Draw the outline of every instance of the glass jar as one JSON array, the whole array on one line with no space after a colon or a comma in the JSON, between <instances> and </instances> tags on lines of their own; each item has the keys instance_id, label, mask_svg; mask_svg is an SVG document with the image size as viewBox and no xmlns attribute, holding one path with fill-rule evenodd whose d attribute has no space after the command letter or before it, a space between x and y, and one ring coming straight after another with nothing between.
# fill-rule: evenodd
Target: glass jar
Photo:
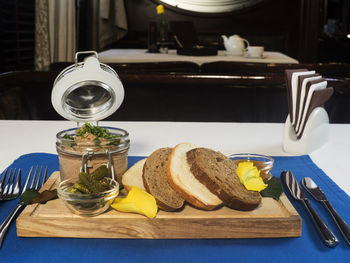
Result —
<instances>
[{"instance_id":1,"label":"glass jar","mask_svg":"<svg viewBox=\"0 0 350 263\"><path fill-rule=\"evenodd\" d=\"M93 140L87 141L81 140L73 140L68 137L74 137L75 133L78 128L73 128L61 131L56 136L56 148L58 153L60 170L60 177L61 181L71 178L76 181L78 178L79 172L85 172L90 173L102 165L106 165L110 170L110 177L118 182L122 187L121 178L123 174L127 169L128 165L128 153L130 141L128 132L122 129L110 127L101 127L116 138L110 139L101 139L101 142L97 143Z\"/></svg>"}]
</instances>

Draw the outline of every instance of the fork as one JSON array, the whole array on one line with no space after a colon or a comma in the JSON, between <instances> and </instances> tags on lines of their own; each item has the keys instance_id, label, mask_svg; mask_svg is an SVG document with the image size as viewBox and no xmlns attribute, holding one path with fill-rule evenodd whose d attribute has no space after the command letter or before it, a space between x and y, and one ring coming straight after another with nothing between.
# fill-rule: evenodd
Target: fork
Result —
<instances>
[{"instance_id":1,"label":"fork","mask_svg":"<svg viewBox=\"0 0 350 263\"><path fill-rule=\"evenodd\" d=\"M33 170L33 166L32 166L29 173L24 186L21 193L21 197L26 190L32 189L39 190L45 182L47 178L47 168L48 170L47 166L43 175L42 170L43 167L40 168L40 172L38 174L38 167L37 165L32 180L31 179ZM18 212L19 211L26 206L25 202L20 198L19 203L17 205L5 220L0 226L0 249L8 229L13 220L14 219L15 219ZM31 184L29 185L30 180L31 180Z\"/></svg>"},{"instance_id":2,"label":"fork","mask_svg":"<svg viewBox=\"0 0 350 263\"><path fill-rule=\"evenodd\" d=\"M16 169L15 167L13 171L11 167L7 181L7 182L4 186L4 183L6 180L8 169L6 169L4 173L0 182L0 200L10 200L14 199L18 197L20 191L21 173L21 169L18 169L18 173L16 177Z\"/></svg>"}]
</instances>

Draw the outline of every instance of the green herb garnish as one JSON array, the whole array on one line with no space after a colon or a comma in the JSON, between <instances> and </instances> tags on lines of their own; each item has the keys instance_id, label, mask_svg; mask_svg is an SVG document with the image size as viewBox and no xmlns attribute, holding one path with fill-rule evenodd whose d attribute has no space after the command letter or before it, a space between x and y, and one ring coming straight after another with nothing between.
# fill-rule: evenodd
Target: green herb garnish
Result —
<instances>
[{"instance_id":1,"label":"green herb garnish","mask_svg":"<svg viewBox=\"0 0 350 263\"><path fill-rule=\"evenodd\" d=\"M74 141L74 137L67 134L65 134L62 138L69 140L71 140L65 143L69 144L67 145L71 147L76 145L76 143Z\"/></svg>"},{"instance_id":2,"label":"green herb garnish","mask_svg":"<svg viewBox=\"0 0 350 263\"><path fill-rule=\"evenodd\" d=\"M77 129L76 136L83 138L86 133L88 133L93 135L97 137L94 140L96 146L101 147L101 142L100 138L111 140L113 140L106 145L115 145L115 146L120 144L120 140L118 136L113 134L109 133L107 129L98 126L94 126L87 122L78 130Z\"/></svg>"},{"instance_id":3,"label":"green herb garnish","mask_svg":"<svg viewBox=\"0 0 350 263\"><path fill-rule=\"evenodd\" d=\"M271 197L276 200L279 200L279 198L282 192L282 187L281 183L279 179L273 176L272 175L271 179L266 182L267 185L269 186L260 192L261 196L266 197Z\"/></svg>"},{"instance_id":4,"label":"green herb garnish","mask_svg":"<svg viewBox=\"0 0 350 263\"><path fill-rule=\"evenodd\" d=\"M66 133L63 137L64 139L73 140L74 140L74 137L67 134Z\"/></svg>"},{"instance_id":5,"label":"green herb garnish","mask_svg":"<svg viewBox=\"0 0 350 263\"><path fill-rule=\"evenodd\" d=\"M20 199L27 205L31 203L32 199L38 196L39 194L39 192L33 188L30 189L25 191L22 195Z\"/></svg>"},{"instance_id":6,"label":"green herb garnish","mask_svg":"<svg viewBox=\"0 0 350 263\"><path fill-rule=\"evenodd\" d=\"M38 203L43 204L44 204L48 201L59 198L58 197L57 194L57 189L52 189L54 190L45 190L31 200L30 204Z\"/></svg>"},{"instance_id":7,"label":"green herb garnish","mask_svg":"<svg viewBox=\"0 0 350 263\"><path fill-rule=\"evenodd\" d=\"M90 123L86 122L82 127L82 128L77 131L77 136L81 136L82 137L86 132L102 138L109 139L116 138L117 136L118 135L113 135L110 133L109 133L107 129L97 126L92 126Z\"/></svg>"},{"instance_id":8,"label":"green herb garnish","mask_svg":"<svg viewBox=\"0 0 350 263\"><path fill-rule=\"evenodd\" d=\"M106 145L108 145L108 146L112 145L116 146L120 144L120 139L115 139Z\"/></svg>"},{"instance_id":9,"label":"green herb garnish","mask_svg":"<svg viewBox=\"0 0 350 263\"><path fill-rule=\"evenodd\" d=\"M101 145L101 140L97 137L95 138L94 139L95 145L100 147Z\"/></svg>"},{"instance_id":10,"label":"green herb garnish","mask_svg":"<svg viewBox=\"0 0 350 263\"><path fill-rule=\"evenodd\" d=\"M86 122L83 127L79 129L76 134L78 136L83 137L85 133L89 133L94 135L97 137L108 139L116 138L117 136L109 133L108 130L98 126L92 126L90 123Z\"/></svg>"}]
</instances>

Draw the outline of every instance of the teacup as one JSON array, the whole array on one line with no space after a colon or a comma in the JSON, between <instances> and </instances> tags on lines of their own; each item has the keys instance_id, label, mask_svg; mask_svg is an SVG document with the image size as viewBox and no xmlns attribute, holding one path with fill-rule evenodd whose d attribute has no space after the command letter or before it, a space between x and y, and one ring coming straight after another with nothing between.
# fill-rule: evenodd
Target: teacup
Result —
<instances>
[{"instance_id":1,"label":"teacup","mask_svg":"<svg viewBox=\"0 0 350 263\"><path fill-rule=\"evenodd\" d=\"M264 49L264 47L262 46L248 46L247 51L248 56L250 57L254 57L259 58L263 57Z\"/></svg>"}]
</instances>

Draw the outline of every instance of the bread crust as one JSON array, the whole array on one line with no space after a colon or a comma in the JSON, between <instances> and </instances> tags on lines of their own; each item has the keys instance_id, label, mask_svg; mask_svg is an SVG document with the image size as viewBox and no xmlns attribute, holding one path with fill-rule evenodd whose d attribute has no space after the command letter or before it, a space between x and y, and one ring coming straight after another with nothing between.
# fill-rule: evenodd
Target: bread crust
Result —
<instances>
[{"instance_id":1,"label":"bread crust","mask_svg":"<svg viewBox=\"0 0 350 263\"><path fill-rule=\"evenodd\" d=\"M146 178L145 177L145 172L149 167L150 162L152 162L152 160L153 156L157 154L158 151L169 151L169 154L170 156L171 148L160 148L151 154L147 159L143 167L143 171L142 178L144 186L147 192L153 195L156 200L157 204L159 208L165 211L174 211L179 209L183 207L184 203L185 200L182 199L182 203L181 206L175 207L170 206L159 199L156 194L153 193L151 188ZM180 197L182 196L172 188L170 184L167 179L168 184L169 183L169 187ZM166 177L166 173L164 176Z\"/></svg>"},{"instance_id":2,"label":"bread crust","mask_svg":"<svg viewBox=\"0 0 350 263\"><path fill-rule=\"evenodd\" d=\"M221 205L222 205L222 202L219 203L215 205L209 204L207 204L203 202L187 191L185 190L179 185L175 182L171 171L172 164L174 160L175 156L176 150L184 144L189 144L187 143L181 143L176 146L173 149L168 161L167 166L167 177L169 182L173 189L174 189L189 203L197 208L205 210L212 210L216 208Z\"/></svg>"},{"instance_id":3,"label":"bread crust","mask_svg":"<svg viewBox=\"0 0 350 263\"><path fill-rule=\"evenodd\" d=\"M168 166L167 169L168 180L170 184L187 202L196 207L201 209L208 210L212 210L219 206L216 205L207 205L202 202L193 196L189 194L181 188L176 184L174 182L170 174L170 166Z\"/></svg>"},{"instance_id":4,"label":"bread crust","mask_svg":"<svg viewBox=\"0 0 350 263\"><path fill-rule=\"evenodd\" d=\"M219 158L228 158L222 154L209 149L203 148L198 148L187 152L187 160L191 167L191 170L195 177L207 187L211 192L215 194L228 206L234 209L245 211L252 210L256 208L261 202L261 195L257 192L246 190L242 184L244 191L248 191L251 196L251 200L244 200L240 198L239 194L230 193L221 187L220 186L217 180L215 180L208 175L201 166L198 162L196 154L197 149L203 149L206 151L210 151L213 153L219 154ZM233 176L237 176L234 170ZM235 166L233 162L231 164Z\"/></svg>"}]
</instances>

